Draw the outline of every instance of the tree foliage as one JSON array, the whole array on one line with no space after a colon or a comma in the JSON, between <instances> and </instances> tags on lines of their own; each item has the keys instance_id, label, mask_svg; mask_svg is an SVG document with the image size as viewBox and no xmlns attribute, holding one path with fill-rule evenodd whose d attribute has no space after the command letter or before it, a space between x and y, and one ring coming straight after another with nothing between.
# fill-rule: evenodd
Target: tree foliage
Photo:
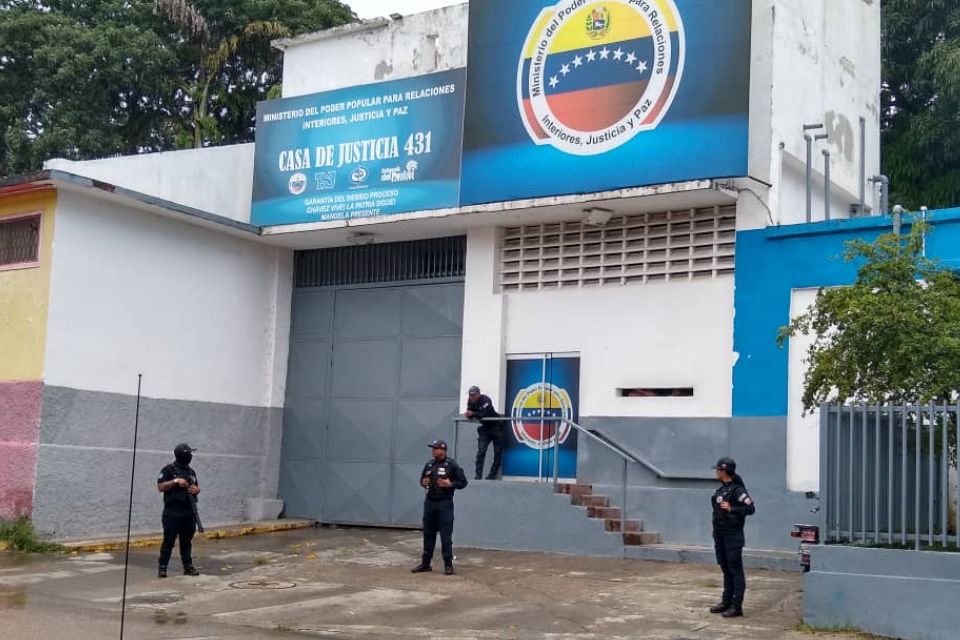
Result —
<instances>
[{"instance_id":1,"label":"tree foliage","mask_svg":"<svg viewBox=\"0 0 960 640\"><path fill-rule=\"evenodd\" d=\"M960 203L960 2L956 0L885 0L883 4L882 47L883 64L882 125L883 172L891 178L891 199L909 208L954 206Z\"/></svg>"},{"instance_id":2,"label":"tree foliage","mask_svg":"<svg viewBox=\"0 0 960 640\"><path fill-rule=\"evenodd\" d=\"M805 380L803 401L806 411L829 401L851 401L872 403L945 401L954 399L960 387L960 283L952 272L924 256L924 237L930 230L924 221L915 220L907 236L883 235L873 242L858 240L848 243L844 256L845 260L859 262L858 276L853 286L821 290L811 308L780 330L779 340L781 347L790 336L812 335L814 340L808 352L808 368Z\"/></svg>"},{"instance_id":3,"label":"tree foliage","mask_svg":"<svg viewBox=\"0 0 960 640\"><path fill-rule=\"evenodd\" d=\"M280 81L282 55L270 46L271 38L328 28L355 19L349 7L337 0L168 0L169 12L156 11L152 0L0 0L0 176L35 170L51 157L82 159L171 149L175 147L239 143L253 140L256 104Z\"/></svg>"}]
</instances>

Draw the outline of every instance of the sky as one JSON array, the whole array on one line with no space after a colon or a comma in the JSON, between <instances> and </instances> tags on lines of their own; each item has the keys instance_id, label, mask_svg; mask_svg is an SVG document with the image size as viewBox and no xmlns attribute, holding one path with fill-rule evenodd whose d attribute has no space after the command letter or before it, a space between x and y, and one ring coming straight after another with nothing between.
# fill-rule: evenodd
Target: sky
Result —
<instances>
[{"instance_id":1,"label":"sky","mask_svg":"<svg viewBox=\"0 0 960 640\"><path fill-rule=\"evenodd\" d=\"M345 0L345 4L349 5L359 17L366 19L385 16L395 13L406 15L449 5L459 4L464 0Z\"/></svg>"}]
</instances>

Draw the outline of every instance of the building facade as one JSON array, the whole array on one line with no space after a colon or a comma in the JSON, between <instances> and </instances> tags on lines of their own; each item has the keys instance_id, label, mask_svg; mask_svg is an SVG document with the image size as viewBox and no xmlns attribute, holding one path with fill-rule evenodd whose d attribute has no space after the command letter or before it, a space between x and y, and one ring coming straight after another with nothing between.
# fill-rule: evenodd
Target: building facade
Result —
<instances>
[{"instance_id":1,"label":"building facade","mask_svg":"<svg viewBox=\"0 0 960 640\"><path fill-rule=\"evenodd\" d=\"M260 107L257 144L81 163L52 161L43 175L3 183L0 215L42 210L57 244L33 272L12 271L11 290L42 300L47 317L30 321L33 344L18 338L19 370L1 371L24 409L2 423L1 446L17 452L21 497L0 505L8 513L31 512L40 528L66 538L120 530L132 432L136 373L144 373L140 467L135 516L139 529L156 526L152 475L179 440L194 443L211 522L286 515L353 524L415 526L419 520L416 481L426 442L437 436L456 441L460 459L473 457L470 428L453 426L467 387L477 384L513 417L505 474L515 481L552 479L555 455L559 475L613 491L620 483L620 461L590 438L564 431L561 451L553 452L539 415L564 415L653 464L629 468L628 508L665 542L701 544L710 537L705 511L713 461L724 454L736 457L760 506L750 538L755 547L788 547L792 522L807 519L816 482L816 449L794 397L802 360L798 350L776 351L775 330L789 319L793 283L766 277L780 268L776 252L754 250L756 240L807 228L806 125L819 125L810 184L812 220L844 220L878 210L879 198L865 179L879 172L879 4L738 0L719 10L696 0L669 2L508 3L497 1L351 25L276 43L284 52L283 100ZM93 468L110 475L102 493L70 481ZM576 71L603 60L618 64L581 78ZM809 253L814 263L839 248L824 245ZM592 127L602 132L574 143L572 132ZM620 18L632 10L648 21L646 27ZM4 304L15 312L31 302L10 297ZM658 60L667 76L654 96ZM403 133L392 150L390 126ZM635 99L636 113L616 111ZM794 311L810 299L797 293Z\"/></svg>"}]
</instances>

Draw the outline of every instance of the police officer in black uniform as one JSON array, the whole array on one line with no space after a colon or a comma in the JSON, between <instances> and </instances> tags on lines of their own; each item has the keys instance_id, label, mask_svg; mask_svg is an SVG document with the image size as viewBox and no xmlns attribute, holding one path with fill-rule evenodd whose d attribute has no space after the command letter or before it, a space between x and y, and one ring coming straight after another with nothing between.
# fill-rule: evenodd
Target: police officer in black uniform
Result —
<instances>
[{"instance_id":1,"label":"police officer in black uniform","mask_svg":"<svg viewBox=\"0 0 960 640\"><path fill-rule=\"evenodd\" d=\"M710 608L710 613L720 613L725 619L743 616L742 607L746 584L742 556L743 548L745 544L744 527L746 517L755 513L755 506L740 477L736 472L736 462L731 458L726 457L719 460L715 467L718 480L723 482L711 498L713 533L717 561L722 570L724 579L724 588L721 602Z\"/></svg>"},{"instance_id":2,"label":"police officer in black uniform","mask_svg":"<svg viewBox=\"0 0 960 640\"><path fill-rule=\"evenodd\" d=\"M478 448L476 460L476 470L475 479L482 479L485 460L488 447L492 442L494 450L493 462L487 479L496 479L500 471L506 440L502 421L480 423L478 427ZM469 419L480 421L486 418L497 418L501 415L495 410L492 400L481 392L478 386L473 386L469 389L467 409L465 415Z\"/></svg>"},{"instance_id":3,"label":"police officer in black uniform","mask_svg":"<svg viewBox=\"0 0 960 640\"><path fill-rule=\"evenodd\" d=\"M447 444L441 440L435 440L428 445L432 451L432 458L425 466L421 474L420 484L426 491L423 518L423 530L424 540L422 562L411 571L419 573L432 571L431 565L436 542L436 534L440 532L443 559L446 575L454 575L452 535L454 520L454 504L453 499L455 491L464 489L469 484L462 468L452 459L447 457Z\"/></svg>"},{"instance_id":4,"label":"police officer in black uniform","mask_svg":"<svg viewBox=\"0 0 960 640\"><path fill-rule=\"evenodd\" d=\"M193 501L200 492L195 471L190 466L193 450L186 442L176 446L174 450L175 462L164 467L157 480L157 489L163 493L164 507L162 516L163 538L159 561L158 578L167 578L167 568L175 543L179 537L180 553L184 574L191 576L200 575L192 562L192 542L196 529L196 521Z\"/></svg>"}]
</instances>

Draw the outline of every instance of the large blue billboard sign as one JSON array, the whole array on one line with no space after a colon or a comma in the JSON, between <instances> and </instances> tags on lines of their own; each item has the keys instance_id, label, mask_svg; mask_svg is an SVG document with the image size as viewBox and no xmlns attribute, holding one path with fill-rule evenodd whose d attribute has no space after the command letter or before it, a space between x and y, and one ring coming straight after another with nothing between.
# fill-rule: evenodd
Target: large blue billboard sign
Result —
<instances>
[{"instance_id":1,"label":"large blue billboard sign","mask_svg":"<svg viewBox=\"0 0 960 640\"><path fill-rule=\"evenodd\" d=\"M751 0L485 0L470 3L469 60L461 198L462 205L574 193L585 193L705 178L745 176L747 172L751 23Z\"/></svg>"},{"instance_id":2,"label":"large blue billboard sign","mask_svg":"<svg viewBox=\"0 0 960 640\"><path fill-rule=\"evenodd\" d=\"M458 206L466 70L458 69L435 74L262 103L258 104L252 223L259 226L352 219Z\"/></svg>"}]
</instances>

